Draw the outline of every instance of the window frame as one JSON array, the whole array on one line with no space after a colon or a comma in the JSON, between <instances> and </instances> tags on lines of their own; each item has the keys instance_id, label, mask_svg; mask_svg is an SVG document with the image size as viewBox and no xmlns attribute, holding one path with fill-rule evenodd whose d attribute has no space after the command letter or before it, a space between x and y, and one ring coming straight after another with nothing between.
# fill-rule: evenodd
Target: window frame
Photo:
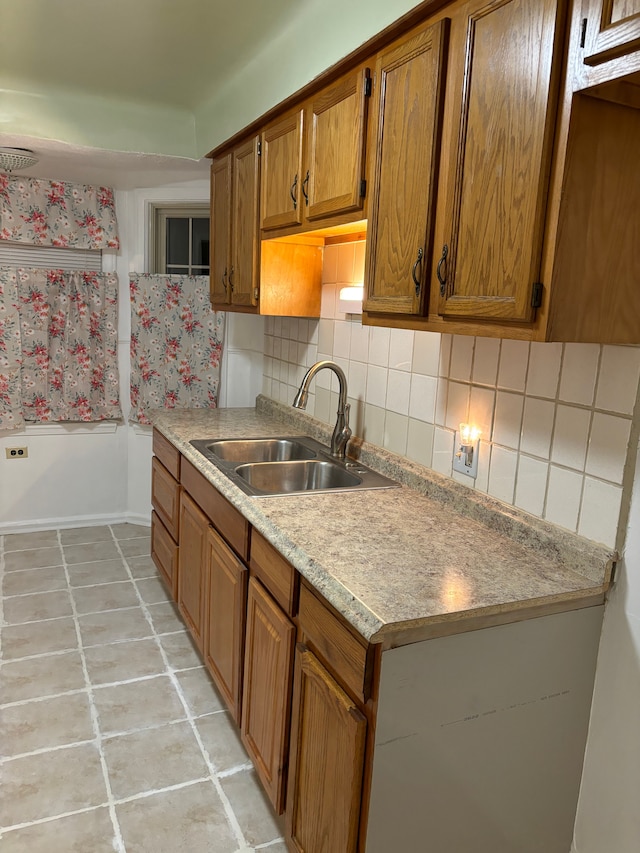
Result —
<instances>
[{"instance_id":1,"label":"window frame","mask_svg":"<svg viewBox=\"0 0 640 853\"><path fill-rule=\"evenodd\" d=\"M177 202L175 203L151 203L150 208L151 214L149 218L150 224L150 231L149 264L151 273L166 274L209 275L210 265L193 265L191 256L192 248L191 236L193 219L203 219L210 220L210 207L208 202ZM173 270L168 274L166 268L167 221L171 218L181 218L189 220L189 261L184 270L179 273ZM201 272L204 268L208 272Z\"/></svg>"}]
</instances>

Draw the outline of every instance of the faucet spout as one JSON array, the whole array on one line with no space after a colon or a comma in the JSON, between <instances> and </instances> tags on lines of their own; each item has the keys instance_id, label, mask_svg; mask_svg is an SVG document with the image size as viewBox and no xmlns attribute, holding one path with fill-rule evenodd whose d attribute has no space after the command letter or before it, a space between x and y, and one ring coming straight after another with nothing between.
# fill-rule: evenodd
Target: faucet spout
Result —
<instances>
[{"instance_id":1,"label":"faucet spout","mask_svg":"<svg viewBox=\"0 0 640 853\"><path fill-rule=\"evenodd\" d=\"M305 409L308 401L308 390L311 381L321 369L329 369L334 372L338 379L339 385L339 399L337 417L331 441L331 455L340 459L344 459L346 454L346 447L352 432L349 426L349 416L350 406L347 402L347 381L343 370L335 362L324 360L315 363L306 373L296 394L292 405L296 408Z\"/></svg>"}]
</instances>

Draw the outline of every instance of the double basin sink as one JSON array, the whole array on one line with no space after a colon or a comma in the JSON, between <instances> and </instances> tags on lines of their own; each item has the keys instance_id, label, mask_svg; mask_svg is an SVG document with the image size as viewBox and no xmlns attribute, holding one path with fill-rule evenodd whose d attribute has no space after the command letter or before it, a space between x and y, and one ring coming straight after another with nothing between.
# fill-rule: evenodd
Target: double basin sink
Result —
<instances>
[{"instance_id":1,"label":"double basin sink","mask_svg":"<svg viewBox=\"0 0 640 853\"><path fill-rule=\"evenodd\" d=\"M242 439L213 439L191 440L191 445L201 453L248 495L257 496L300 494L336 491L389 488L399 484L354 460L332 458L328 447L307 436Z\"/></svg>"}]
</instances>

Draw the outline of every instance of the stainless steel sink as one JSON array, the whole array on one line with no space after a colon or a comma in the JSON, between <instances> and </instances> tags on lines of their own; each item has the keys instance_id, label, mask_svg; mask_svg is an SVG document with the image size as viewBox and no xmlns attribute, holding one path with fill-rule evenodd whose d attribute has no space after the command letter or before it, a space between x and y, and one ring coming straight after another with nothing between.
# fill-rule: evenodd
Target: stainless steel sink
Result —
<instances>
[{"instance_id":1,"label":"stainless steel sink","mask_svg":"<svg viewBox=\"0 0 640 853\"><path fill-rule=\"evenodd\" d=\"M329 461L313 460L303 461L271 462L240 465L236 470L236 474L257 490L266 494L280 494L354 487L362 484L362 478L345 470L341 465Z\"/></svg>"},{"instance_id":2,"label":"stainless steel sink","mask_svg":"<svg viewBox=\"0 0 640 853\"><path fill-rule=\"evenodd\" d=\"M207 450L222 460L232 462L242 463L255 462L269 462L312 459L317 455L315 451L294 439L284 438L265 438L263 439L229 439L213 441L207 444Z\"/></svg>"},{"instance_id":3,"label":"stainless steel sink","mask_svg":"<svg viewBox=\"0 0 640 853\"><path fill-rule=\"evenodd\" d=\"M349 458L342 460L332 457L328 447L308 436L287 436L283 437L263 437L239 439L204 439L190 441L191 445L201 453L243 491L251 496L271 496L388 488L399 486L396 482Z\"/></svg>"}]
</instances>

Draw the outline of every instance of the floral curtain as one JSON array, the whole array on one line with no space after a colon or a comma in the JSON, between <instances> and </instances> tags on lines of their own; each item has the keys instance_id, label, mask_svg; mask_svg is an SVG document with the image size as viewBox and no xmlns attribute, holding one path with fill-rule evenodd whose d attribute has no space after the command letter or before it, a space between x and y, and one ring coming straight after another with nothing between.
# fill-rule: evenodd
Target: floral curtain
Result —
<instances>
[{"instance_id":1,"label":"floral curtain","mask_svg":"<svg viewBox=\"0 0 640 853\"><path fill-rule=\"evenodd\" d=\"M0 173L0 239L30 245L92 249L119 248L119 243L113 191L109 188L15 176Z\"/></svg>"},{"instance_id":2,"label":"floral curtain","mask_svg":"<svg viewBox=\"0 0 640 853\"><path fill-rule=\"evenodd\" d=\"M121 417L117 355L117 299L118 281L115 273L103 273L0 267L0 429L21 429L25 422L96 421Z\"/></svg>"},{"instance_id":3,"label":"floral curtain","mask_svg":"<svg viewBox=\"0 0 640 853\"><path fill-rule=\"evenodd\" d=\"M135 274L130 277L131 319L131 421L146 424L150 423L149 410L160 408L204 408L217 406L224 327L224 314L211 310L209 296L209 278L205 276Z\"/></svg>"}]
</instances>

